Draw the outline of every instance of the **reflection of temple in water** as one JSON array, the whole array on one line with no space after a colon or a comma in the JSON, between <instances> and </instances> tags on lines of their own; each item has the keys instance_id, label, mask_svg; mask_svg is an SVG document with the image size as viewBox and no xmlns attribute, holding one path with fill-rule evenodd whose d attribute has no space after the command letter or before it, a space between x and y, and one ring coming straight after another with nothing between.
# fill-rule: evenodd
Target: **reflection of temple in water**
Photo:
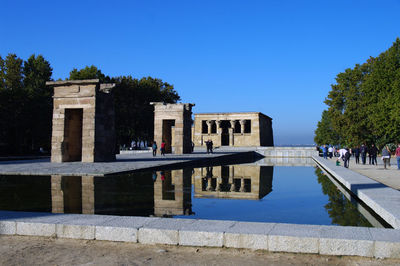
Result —
<instances>
[{"instance_id":1,"label":"reflection of temple in water","mask_svg":"<svg viewBox=\"0 0 400 266\"><path fill-rule=\"evenodd\" d=\"M181 170L174 170L151 173L140 173L133 176L93 177L87 176L79 177L51 176L52 213L60 213L108 214L117 215L148 216L161 216L188 215L192 214L191 207L191 171Z\"/></svg>"},{"instance_id":2,"label":"reflection of temple in water","mask_svg":"<svg viewBox=\"0 0 400 266\"><path fill-rule=\"evenodd\" d=\"M272 191L273 166L241 165L232 165L230 166L219 166L199 168L195 169L193 179L194 179L195 197L211 197L220 198L243 199L260 199L264 197Z\"/></svg>"},{"instance_id":3,"label":"reflection of temple in water","mask_svg":"<svg viewBox=\"0 0 400 266\"><path fill-rule=\"evenodd\" d=\"M191 177L192 169L185 169L183 170L162 171L157 173L157 178L154 184L154 215L158 216L189 215L192 214L191 201Z\"/></svg>"},{"instance_id":4,"label":"reflection of temple in water","mask_svg":"<svg viewBox=\"0 0 400 266\"><path fill-rule=\"evenodd\" d=\"M34 211L60 213L95 214L140 216L160 216L191 215L191 177L192 169L149 173L136 173L132 175L105 177L81 176L65 176L57 175L37 177L25 176L0 176L0 210Z\"/></svg>"},{"instance_id":5,"label":"reflection of temple in water","mask_svg":"<svg viewBox=\"0 0 400 266\"><path fill-rule=\"evenodd\" d=\"M234 166L221 166L179 170L161 171L150 173L136 173L132 175L103 177L85 176L66 176L56 175L33 178L29 176L0 176L0 210L36 211L59 213L94 214L141 216L159 216L192 215L192 182L194 185L196 197L209 197L251 199L261 199L271 191L273 166L238 165Z\"/></svg>"}]
</instances>

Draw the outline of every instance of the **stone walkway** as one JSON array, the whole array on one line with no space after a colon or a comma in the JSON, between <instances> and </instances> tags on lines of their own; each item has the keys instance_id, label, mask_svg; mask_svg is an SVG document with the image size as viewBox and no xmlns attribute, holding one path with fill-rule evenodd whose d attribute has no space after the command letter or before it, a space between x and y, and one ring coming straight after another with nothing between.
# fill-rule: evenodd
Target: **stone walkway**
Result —
<instances>
[{"instance_id":1,"label":"stone walkway","mask_svg":"<svg viewBox=\"0 0 400 266\"><path fill-rule=\"evenodd\" d=\"M153 169L165 166L171 167L179 165L187 165L193 163L199 163L219 162L225 160L234 160L254 157L256 153L247 151L233 152L220 151L212 154L208 154L204 152L197 152L190 154L177 155L168 153L165 157L160 155L153 157L151 152L130 154L123 154L117 155L117 160L113 162L107 162L87 163L77 162L51 163L49 159L10 161L0 161L0 175L46 175L89 176L101 176L126 173L147 169Z\"/></svg>"},{"instance_id":2,"label":"stone walkway","mask_svg":"<svg viewBox=\"0 0 400 266\"><path fill-rule=\"evenodd\" d=\"M349 169L353 171L357 172L372 179L376 181L384 184L395 189L400 190L400 170L397 170L397 163L396 158L391 158L391 166L385 170L383 165L382 160L378 159L378 165L369 165L367 157L367 164L363 165L364 164L355 164L355 158L350 159ZM333 158L329 160L335 162L337 158ZM343 161L340 161L340 165L343 166Z\"/></svg>"},{"instance_id":3,"label":"stone walkway","mask_svg":"<svg viewBox=\"0 0 400 266\"><path fill-rule=\"evenodd\" d=\"M385 185L366 176L341 166L336 166L335 161L323 159L322 157L314 156L313 159L325 170L356 196L377 214L395 229L400 229L400 191L397 190Z\"/></svg>"}]
</instances>

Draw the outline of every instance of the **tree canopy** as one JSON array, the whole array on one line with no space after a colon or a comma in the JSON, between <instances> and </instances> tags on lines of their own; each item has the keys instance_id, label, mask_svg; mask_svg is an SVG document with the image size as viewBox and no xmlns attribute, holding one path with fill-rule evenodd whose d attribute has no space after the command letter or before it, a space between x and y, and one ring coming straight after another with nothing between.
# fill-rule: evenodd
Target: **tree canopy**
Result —
<instances>
[{"instance_id":1,"label":"tree canopy","mask_svg":"<svg viewBox=\"0 0 400 266\"><path fill-rule=\"evenodd\" d=\"M351 146L359 145L363 143L371 144L372 143L382 146L387 143L400 142L400 40L398 37L391 47L377 57L371 57L365 63L356 65L351 69L347 69L336 76L336 84L331 85L331 90L325 100L328 108L323 111L321 119L317 126L314 139L317 144L337 144Z\"/></svg>"},{"instance_id":2,"label":"tree canopy","mask_svg":"<svg viewBox=\"0 0 400 266\"><path fill-rule=\"evenodd\" d=\"M50 152L51 144L51 128L52 122L53 90L44 84L51 79L52 69L49 62L41 55L32 55L25 61L14 54L9 54L4 58L0 56L0 155L25 154L37 153L41 147ZM92 65L79 70L75 68L70 72L68 80L87 79L99 79L102 83L112 82L117 84L114 90L116 129L117 140L118 144L128 144L132 141L151 141L153 137L154 124L153 113L153 107L148 103L155 102L175 103L181 99L173 85L156 78L148 77L137 79L130 76L110 77L105 75L96 66Z\"/></svg>"},{"instance_id":3,"label":"tree canopy","mask_svg":"<svg viewBox=\"0 0 400 266\"><path fill-rule=\"evenodd\" d=\"M40 146L46 149L50 149L52 105L51 90L45 86L45 82L51 79L52 69L48 61L46 61L42 55L35 56L35 55L30 56L26 62L14 54L9 54L3 59L0 55L0 154L12 154L31 153L39 150Z\"/></svg>"},{"instance_id":4,"label":"tree canopy","mask_svg":"<svg viewBox=\"0 0 400 266\"><path fill-rule=\"evenodd\" d=\"M138 79L129 76L111 77L105 76L97 67L93 66L87 67L80 70L74 69L70 72L69 80L82 79L91 79L98 78L102 82L111 82L117 84L113 90L114 94L115 109L116 129L117 143L121 145L125 144L129 144L133 141L152 141L154 132L153 106L150 105L150 102L158 102L175 103L181 98L171 84L164 82L160 79L150 77Z\"/></svg>"}]
</instances>

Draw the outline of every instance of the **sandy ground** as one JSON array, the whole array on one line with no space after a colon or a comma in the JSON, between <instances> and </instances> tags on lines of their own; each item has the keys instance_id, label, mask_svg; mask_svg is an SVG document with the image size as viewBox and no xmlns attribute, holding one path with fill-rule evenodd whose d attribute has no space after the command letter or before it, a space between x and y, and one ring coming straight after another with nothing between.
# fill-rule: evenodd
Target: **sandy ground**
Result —
<instances>
[{"instance_id":1,"label":"sandy ground","mask_svg":"<svg viewBox=\"0 0 400 266\"><path fill-rule=\"evenodd\" d=\"M125 265L400 265L400 259L379 259L344 256L326 256L306 254L275 253L260 251L220 248L204 248L169 246L156 245L150 246L139 244L102 241L92 241L38 237L14 236L0 236L0 265Z\"/></svg>"}]
</instances>

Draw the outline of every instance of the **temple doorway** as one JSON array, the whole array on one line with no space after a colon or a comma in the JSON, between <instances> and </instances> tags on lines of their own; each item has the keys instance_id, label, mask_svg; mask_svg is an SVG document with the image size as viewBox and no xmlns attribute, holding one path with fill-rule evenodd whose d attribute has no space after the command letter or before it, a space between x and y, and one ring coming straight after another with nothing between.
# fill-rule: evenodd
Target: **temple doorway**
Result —
<instances>
[{"instance_id":1,"label":"temple doorway","mask_svg":"<svg viewBox=\"0 0 400 266\"><path fill-rule=\"evenodd\" d=\"M80 161L82 160L82 133L83 113L83 109L65 109L65 115L64 138L64 144L62 158L63 156L63 162Z\"/></svg>"},{"instance_id":2,"label":"temple doorway","mask_svg":"<svg viewBox=\"0 0 400 266\"><path fill-rule=\"evenodd\" d=\"M176 126L175 125L175 120L163 120L162 127L162 141L165 141L166 145L165 146L165 152L168 153L172 153L172 127ZM158 144L161 145L161 144L162 143Z\"/></svg>"},{"instance_id":3,"label":"temple doorway","mask_svg":"<svg viewBox=\"0 0 400 266\"><path fill-rule=\"evenodd\" d=\"M225 120L221 121L221 126L220 124L221 130L221 146L228 146L230 145L229 140L229 134L230 122L228 120Z\"/></svg>"}]
</instances>

